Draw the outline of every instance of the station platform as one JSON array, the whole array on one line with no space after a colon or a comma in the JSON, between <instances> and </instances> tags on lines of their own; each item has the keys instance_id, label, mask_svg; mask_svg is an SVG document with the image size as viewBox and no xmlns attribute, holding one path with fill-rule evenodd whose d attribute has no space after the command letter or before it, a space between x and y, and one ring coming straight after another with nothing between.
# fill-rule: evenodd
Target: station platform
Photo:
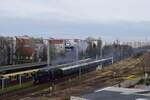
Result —
<instances>
[{"instance_id":1,"label":"station platform","mask_svg":"<svg viewBox=\"0 0 150 100\"><path fill-rule=\"evenodd\" d=\"M0 74L6 74L14 72L23 71L32 69L36 69L45 67L47 64L46 62L41 62L39 63L30 63L24 64L12 65L4 66L0 66Z\"/></svg>"}]
</instances>

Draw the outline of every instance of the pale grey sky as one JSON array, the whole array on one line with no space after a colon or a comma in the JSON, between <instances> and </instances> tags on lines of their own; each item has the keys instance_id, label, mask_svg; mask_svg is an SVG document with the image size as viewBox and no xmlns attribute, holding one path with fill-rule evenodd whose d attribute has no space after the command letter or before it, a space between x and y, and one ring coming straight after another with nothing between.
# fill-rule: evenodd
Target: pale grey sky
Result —
<instances>
[{"instance_id":1,"label":"pale grey sky","mask_svg":"<svg viewBox=\"0 0 150 100\"><path fill-rule=\"evenodd\" d=\"M113 38L121 38L123 37L128 39L132 37L135 38L135 36L140 39L141 38L150 37L150 15L149 11L150 7L150 0L0 0L0 31L1 35L21 35L21 33L26 34L33 35L31 36L43 34L40 36L48 35L52 36L61 37L69 37L73 38L74 37L99 36Z\"/></svg>"}]
</instances>

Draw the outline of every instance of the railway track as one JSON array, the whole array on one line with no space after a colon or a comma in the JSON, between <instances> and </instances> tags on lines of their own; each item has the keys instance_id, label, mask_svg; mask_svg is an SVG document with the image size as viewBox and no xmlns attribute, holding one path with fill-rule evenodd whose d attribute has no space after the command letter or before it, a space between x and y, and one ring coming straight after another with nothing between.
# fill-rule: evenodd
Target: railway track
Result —
<instances>
[{"instance_id":1,"label":"railway track","mask_svg":"<svg viewBox=\"0 0 150 100\"><path fill-rule=\"evenodd\" d=\"M24 89L19 90L11 93L11 92L3 94L0 96L0 100L13 100L17 100L27 95L37 91L40 90L41 90L49 86L49 84L43 84L39 85L33 86L32 87ZM12 98L13 98L14 99L12 99Z\"/></svg>"},{"instance_id":2,"label":"railway track","mask_svg":"<svg viewBox=\"0 0 150 100\"><path fill-rule=\"evenodd\" d=\"M8 93L4 95L0 96L0 100L18 100L22 98L29 97L27 96L33 97L37 97L41 95L46 94L48 94L43 91L43 90L48 88L51 85L47 83L48 84L42 84L35 86L25 89L20 90L12 93ZM98 87L102 87L105 86L105 82L109 80L110 80L111 83L113 81L112 76L113 78L113 72L115 67L109 67L105 69L104 68L104 72L103 70L100 75L96 76L94 76L98 74L94 74L88 77L87 76L89 73L85 74L84 73L83 78L84 76L86 77L83 81L82 79L80 84L82 87L86 86L93 87L98 83L102 83L98 85L100 86ZM54 92L55 95L52 95L52 97L57 95L58 92L58 94L62 91L63 91L69 87L72 87L77 85L79 84L75 84L69 85L65 82L68 81L70 79L72 79L76 77L76 75L70 75L72 76L65 77L65 78L58 81L58 80L54 83L57 85L57 89ZM141 63L140 62L140 60L138 63L136 62L129 65L131 66L124 66L121 68L117 67L118 71L121 71L122 74L131 74L136 67L136 64ZM89 72L91 73L95 73L93 72ZM132 66L133 65L135 66Z\"/></svg>"},{"instance_id":3,"label":"railway track","mask_svg":"<svg viewBox=\"0 0 150 100\"><path fill-rule=\"evenodd\" d=\"M92 76L87 78L86 79L81 81L81 83L76 84L69 86L67 84L66 88L63 83L60 87L63 86L65 87L63 88L59 88L56 93L55 91L50 97L54 97L59 96L64 93L65 90L68 91L67 88L71 88L74 87L79 89L75 89L80 91L76 91L79 93L85 92L85 91L89 91L91 89L85 88L84 90L84 87L93 87L92 90L96 89L97 88L101 88L108 85L111 86L109 85L114 85L120 82L120 80L119 80L114 83L112 82L114 81L112 77L113 77L113 72L112 74L113 69L112 71L113 68L110 68L109 71L106 71L102 72L103 74L99 76L95 77L94 77L96 75L94 74L93 74L94 76ZM133 69L134 69L138 66L136 66L137 62L130 65L134 65L135 63L135 66L129 66L129 69L126 65L126 67L118 68L119 69L118 71L124 70L122 72L122 74L129 75L132 73ZM41 92L39 93L38 93L34 96L38 96L43 93ZM85 78L87 74L83 75L83 78L85 75ZM111 84L108 84L109 81ZM68 92L65 94L69 94ZM65 95L61 96L64 97L64 96ZM89 75L90 76L92 74ZM84 91L82 91L83 89ZM79 85L79 88L78 87Z\"/></svg>"},{"instance_id":4,"label":"railway track","mask_svg":"<svg viewBox=\"0 0 150 100\"><path fill-rule=\"evenodd\" d=\"M6 94L1 94L0 96L0 100L18 100L22 98L27 96L28 95L35 95L33 94L39 91L39 90L43 90L50 87L52 83L45 83L44 84L34 85L31 87L19 90L16 91L12 93L10 92L4 93ZM76 75L69 75L71 76L67 76L62 79L58 80L55 80L53 83L54 84L64 84L65 82L66 81L72 78L76 77Z\"/></svg>"}]
</instances>

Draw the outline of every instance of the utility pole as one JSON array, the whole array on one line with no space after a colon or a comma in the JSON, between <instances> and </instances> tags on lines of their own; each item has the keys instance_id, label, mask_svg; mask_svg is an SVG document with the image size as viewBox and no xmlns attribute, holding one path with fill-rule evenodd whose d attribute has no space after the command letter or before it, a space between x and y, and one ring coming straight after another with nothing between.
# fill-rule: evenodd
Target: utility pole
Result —
<instances>
[{"instance_id":1,"label":"utility pole","mask_svg":"<svg viewBox=\"0 0 150 100\"><path fill-rule=\"evenodd\" d=\"M100 49L98 50L100 50L99 53L99 59L102 59L103 55L103 53L102 55L103 51L102 40L101 41ZM103 68L103 63L99 64L101 65L98 65L97 69L99 70ZM99 45L99 44L98 43L98 45ZM97 59L96 58L96 60L97 60Z\"/></svg>"},{"instance_id":2,"label":"utility pole","mask_svg":"<svg viewBox=\"0 0 150 100\"><path fill-rule=\"evenodd\" d=\"M148 75L146 69L147 65L145 61L144 64L144 81L146 86L147 84L147 79Z\"/></svg>"},{"instance_id":3,"label":"utility pole","mask_svg":"<svg viewBox=\"0 0 150 100\"><path fill-rule=\"evenodd\" d=\"M147 81L149 69L150 61L149 63L150 59L150 52L148 52L144 54L144 70L143 68L144 72L144 75L145 85L147 85Z\"/></svg>"},{"instance_id":4,"label":"utility pole","mask_svg":"<svg viewBox=\"0 0 150 100\"><path fill-rule=\"evenodd\" d=\"M100 55L101 60L103 56L103 43L101 43Z\"/></svg>"},{"instance_id":5,"label":"utility pole","mask_svg":"<svg viewBox=\"0 0 150 100\"><path fill-rule=\"evenodd\" d=\"M50 64L50 44L48 38L47 40L47 65L49 68ZM53 90L54 86L53 80L52 83L50 80L50 85L49 90L50 94Z\"/></svg>"},{"instance_id":6,"label":"utility pole","mask_svg":"<svg viewBox=\"0 0 150 100\"><path fill-rule=\"evenodd\" d=\"M47 42L47 65L50 66L50 44L48 39Z\"/></svg>"},{"instance_id":7,"label":"utility pole","mask_svg":"<svg viewBox=\"0 0 150 100\"><path fill-rule=\"evenodd\" d=\"M79 51L78 42L77 40L76 47L76 65L78 65L79 55ZM81 66L79 69L79 78L81 78Z\"/></svg>"}]
</instances>

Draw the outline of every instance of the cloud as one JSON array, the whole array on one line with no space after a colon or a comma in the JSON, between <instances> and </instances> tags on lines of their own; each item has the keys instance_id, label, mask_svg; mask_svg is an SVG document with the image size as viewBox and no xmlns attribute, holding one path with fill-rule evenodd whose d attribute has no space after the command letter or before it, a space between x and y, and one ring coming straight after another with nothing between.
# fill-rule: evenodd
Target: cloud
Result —
<instances>
[{"instance_id":1,"label":"cloud","mask_svg":"<svg viewBox=\"0 0 150 100\"><path fill-rule=\"evenodd\" d=\"M23 35L25 34L33 36L51 37L68 38L85 38L89 36L96 37L112 37L116 39L117 38L127 38L127 39L131 38L144 37L150 37L150 31L149 26L150 28L150 22L124 22L106 23L102 24L104 23L85 22L76 23L78 22L68 22L49 20L51 21L32 19L14 18L11 19L5 18L4 17L2 21L1 19L0 30L1 35Z\"/></svg>"},{"instance_id":2,"label":"cloud","mask_svg":"<svg viewBox=\"0 0 150 100\"><path fill-rule=\"evenodd\" d=\"M150 5L150 1L148 0L43 0L1 0L0 3L0 14L2 18L2 16L9 17L13 17L30 18L45 19L50 20L48 19L62 20L81 21L96 21L100 22L107 21L118 20L137 21L150 20L150 15L148 12L148 11L150 8L149 3Z\"/></svg>"},{"instance_id":3,"label":"cloud","mask_svg":"<svg viewBox=\"0 0 150 100\"><path fill-rule=\"evenodd\" d=\"M127 38L131 37L132 38L149 36L150 31L149 26L150 28L150 15L149 11L150 7L150 0L0 0L0 35L19 35L26 34L34 36L41 36L45 37L49 36L62 37L70 38L68 37L77 38L84 38L88 36L93 36L98 37L98 36L114 38Z\"/></svg>"}]
</instances>

